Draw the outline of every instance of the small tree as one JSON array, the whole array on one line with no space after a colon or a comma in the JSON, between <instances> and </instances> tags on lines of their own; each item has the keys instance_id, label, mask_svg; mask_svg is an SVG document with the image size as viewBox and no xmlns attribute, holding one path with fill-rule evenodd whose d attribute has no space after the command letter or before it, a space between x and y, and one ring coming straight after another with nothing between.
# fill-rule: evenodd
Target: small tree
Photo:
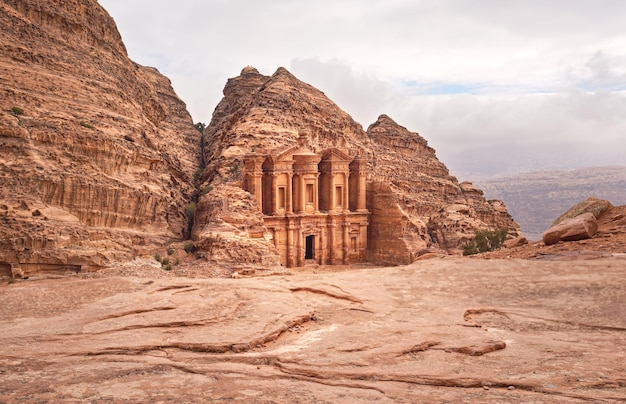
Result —
<instances>
[{"instance_id":1,"label":"small tree","mask_svg":"<svg viewBox=\"0 0 626 404\"><path fill-rule=\"evenodd\" d=\"M11 113L15 116L20 116L25 114L23 113L25 113L23 109L18 107L14 107L11 109Z\"/></svg>"},{"instance_id":2,"label":"small tree","mask_svg":"<svg viewBox=\"0 0 626 404\"><path fill-rule=\"evenodd\" d=\"M206 127L206 124L201 122L197 122L199 123L195 123L194 126L200 133L204 133L203 132Z\"/></svg>"},{"instance_id":3,"label":"small tree","mask_svg":"<svg viewBox=\"0 0 626 404\"><path fill-rule=\"evenodd\" d=\"M508 229L504 228L493 230L477 230L473 239L462 245L463 255L471 255L489 251L493 251L502 247L508 233Z\"/></svg>"},{"instance_id":4,"label":"small tree","mask_svg":"<svg viewBox=\"0 0 626 404\"><path fill-rule=\"evenodd\" d=\"M189 202L186 206L185 211L187 217L190 222L193 222L194 217L197 207L196 203L192 201L193 202Z\"/></svg>"},{"instance_id":5,"label":"small tree","mask_svg":"<svg viewBox=\"0 0 626 404\"><path fill-rule=\"evenodd\" d=\"M188 241L184 243L184 247L183 248L187 253L191 253L196 251L196 247L194 243L192 241Z\"/></svg>"}]
</instances>

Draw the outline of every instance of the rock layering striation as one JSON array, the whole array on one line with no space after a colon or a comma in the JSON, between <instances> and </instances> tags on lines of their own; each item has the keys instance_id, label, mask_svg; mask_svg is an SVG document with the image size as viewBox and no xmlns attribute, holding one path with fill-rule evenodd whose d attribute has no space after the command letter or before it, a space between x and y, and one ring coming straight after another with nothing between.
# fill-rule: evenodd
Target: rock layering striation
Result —
<instances>
[{"instance_id":1,"label":"rock layering striation","mask_svg":"<svg viewBox=\"0 0 626 404\"><path fill-rule=\"evenodd\" d=\"M200 137L184 104L174 92L168 79L154 69L141 66L130 60L113 20L96 0L68 0L60 3L34 0L1 0L0 5L0 78L0 256L0 260L24 272L61 266L81 268L102 266L114 261L131 259L144 249L184 237L188 229L185 206L194 194L193 175L200 163Z\"/></svg>"},{"instance_id":2,"label":"rock layering striation","mask_svg":"<svg viewBox=\"0 0 626 404\"><path fill-rule=\"evenodd\" d=\"M244 190L234 194L230 185L241 186L243 157L251 153L261 154L296 144L300 131L308 132L310 149L314 152L334 148L345 150L351 155L364 157L369 161L367 185L367 206L371 213L368 237L368 257L371 262L383 264L404 264L412 262L424 252L459 253L461 245L474 235L476 229L508 228L512 237L520 234L519 227L509 215L503 202L485 200L482 192L470 183L459 183L439 160L425 139L399 125L386 115L382 115L366 131L320 91L296 78L284 68L280 68L271 76L262 75L253 67L245 67L239 76L229 79L224 89L224 97L215 110L210 124L205 131L204 159L207 163L202 176L204 194L200 199L194 229L194 238L199 245L232 247L241 242L247 243L255 252L249 256L263 257L267 261L272 254L278 254L265 230L259 237L259 208L252 200L250 205L242 206ZM233 215L223 208L224 204L239 207ZM253 247L249 241L251 232L255 234ZM242 216L249 216L251 221L241 221ZM225 233L224 224L231 224Z\"/></svg>"},{"instance_id":3,"label":"rock layering striation","mask_svg":"<svg viewBox=\"0 0 626 404\"><path fill-rule=\"evenodd\" d=\"M518 236L519 228L500 201L486 201L481 192L470 183L459 183L438 160L426 140L383 115L366 130L318 90L301 81L282 67L268 77L249 66L225 85L224 96L203 136L196 130L184 103L175 94L168 79L152 68L140 66L129 59L113 20L95 0L70 0L57 4L36 0L1 0L0 71L0 266L3 272L21 275L43 270L99 268L119 261L126 261L192 235L200 257L205 257L209 265L278 267L281 261L253 197L241 187L243 156L293 146L300 131L307 131L312 151L336 148L368 160L367 205L370 215L368 259L373 263L407 264L424 253L458 253L460 245L478 229L507 227L511 236ZM188 203L199 202L192 224Z\"/></svg>"},{"instance_id":4,"label":"rock layering striation","mask_svg":"<svg viewBox=\"0 0 626 404\"><path fill-rule=\"evenodd\" d=\"M462 258L432 259L407 266L245 279L210 279L129 277L40 279L0 284L0 372L0 402L163 402L388 403L584 403L613 403L626 401L626 365L624 349L626 314L621 303L626 299L626 263L624 255L592 261L481 260Z\"/></svg>"}]
</instances>

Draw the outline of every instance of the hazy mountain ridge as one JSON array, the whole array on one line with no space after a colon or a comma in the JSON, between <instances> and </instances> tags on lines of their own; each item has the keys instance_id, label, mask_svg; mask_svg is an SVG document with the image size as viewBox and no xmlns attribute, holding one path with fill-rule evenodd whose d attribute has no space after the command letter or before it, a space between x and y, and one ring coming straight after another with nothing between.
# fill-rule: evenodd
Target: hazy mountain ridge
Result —
<instances>
[{"instance_id":1,"label":"hazy mountain ridge","mask_svg":"<svg viewBox=\"0 0 626 404\"><path fill-rule=\"evenodd\" d=\"M584 199L591 196L610 201L614 205L626 205L626 166L606 166L604 167L591 167L568 171L542 171L525 173L486 180L475 181L476 185L483 190L486 197L490 199L501 199L505 202L510 213L521 226L524 233L529 239L540 239L542 232L546 230L557 217L570 207Z\"/></svg>"}]
</instances>

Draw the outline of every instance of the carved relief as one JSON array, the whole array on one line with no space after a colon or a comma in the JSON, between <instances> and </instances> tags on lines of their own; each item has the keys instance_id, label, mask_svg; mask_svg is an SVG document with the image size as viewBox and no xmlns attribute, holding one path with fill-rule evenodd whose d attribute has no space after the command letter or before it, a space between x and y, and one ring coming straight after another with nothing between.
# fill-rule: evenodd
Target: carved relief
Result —
<instances>
[{"instance_id":1,"label":"carved relief","mask_svg":"<svg viewBox=\"0 0 626 404\"><path fill-rule=\"evenodd\" d=\"M280 254L282 264L288 267L300 267L310 263L322 265L337 265L366 261L367 231L369 213L366 208L366 160L355 158L338 149L329 149L316 154L307 147L307 134L300 134L298 145L284 150L264 155L254 154L246 156L244 163L244 188L254 195L264 215L264 224L273 231L275 245Z\"/></svg>"}]
</instances>

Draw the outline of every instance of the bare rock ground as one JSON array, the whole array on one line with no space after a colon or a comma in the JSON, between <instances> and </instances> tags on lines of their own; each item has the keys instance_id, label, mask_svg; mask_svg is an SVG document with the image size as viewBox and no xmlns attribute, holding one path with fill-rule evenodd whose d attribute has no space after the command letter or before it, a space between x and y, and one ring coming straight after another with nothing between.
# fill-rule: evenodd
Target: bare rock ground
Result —
<instances>
[{"instance_id":1,"label":"bare rock ground","mask_svg":"<svg viewBox=\"0 0 626 404\"><path fill-rule=\"evenodd\" d=\"M626 401L626 256L615 254L601 259L565 261L455 258L433 259L395 268L367 268L317 274L309 272L257 278L223 279L126 277L38 279L5 283L0 286L0 402L173 402L243 401L248 402L503 402L562 403Z\"/></svg>"}]
</instances>

